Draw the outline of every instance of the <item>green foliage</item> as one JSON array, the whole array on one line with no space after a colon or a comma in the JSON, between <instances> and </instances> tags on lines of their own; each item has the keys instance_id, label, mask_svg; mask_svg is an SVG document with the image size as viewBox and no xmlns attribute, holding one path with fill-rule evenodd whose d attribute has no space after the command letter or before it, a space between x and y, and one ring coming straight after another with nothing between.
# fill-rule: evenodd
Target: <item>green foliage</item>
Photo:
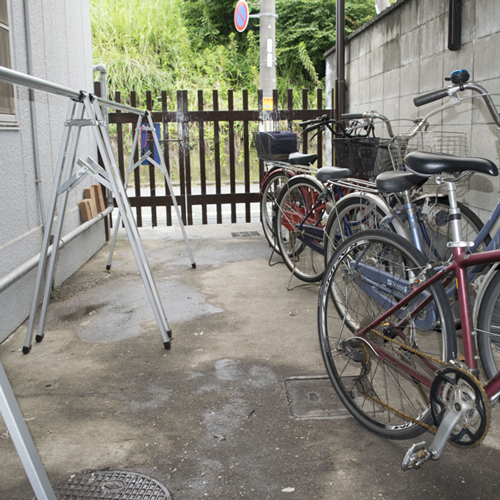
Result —
<instances>
[{"instance_id":1,"label":"green foliage","mask_svg":"<svg viewBox=\"0 0 500 500\"><path fill-rule=\"evenodd\" d=\"M259 19L251 19L247 30L243 33L236 32L234 25L234 8L237 0L135 0L90 0L93 41L94 62L106 64L108 72L108 85L111 93L118 90L126 94L135 89L142 97L146 89L152 91L154 99L158 101L161 90L166 90L170 98L174 98L177 90L206 90L207 99L211 99L210 90L217 87L224 96L230 88L237 90L248 89L250 97L256 96L259 85ZM288 88L296 90L296 101L301 89L320 87L325 71L324 53L335 44L335 0L276 0L276 11L279 16L276 26L277 46L277 78L279 95L283 98ZM375 14L373 0L346 0L346 35L356 29ZM258 13L260 6L260 0L248 0L251 13ZM190 92L191 104L195 106L196 92Z\"/></svg>"},{"instance_id":2,"label":"green foliage","mask_svg":"<svg viewBox=\"0 0 500 500\"><path fill-rule=\"evenodd\" d=\"M346 36L356 30L371 19L376 13L374 2L373 0L347 0L345 6L345 20Z\"/></svg>"}]
</instances>

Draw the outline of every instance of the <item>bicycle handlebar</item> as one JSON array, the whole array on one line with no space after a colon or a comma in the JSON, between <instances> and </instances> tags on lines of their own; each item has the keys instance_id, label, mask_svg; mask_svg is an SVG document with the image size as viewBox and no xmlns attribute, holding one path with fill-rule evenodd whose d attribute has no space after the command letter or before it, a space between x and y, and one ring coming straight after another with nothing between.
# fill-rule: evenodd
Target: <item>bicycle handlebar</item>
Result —
<instances>
[{"instance_id":1,"label":"bicycle handlebar","mask_svg":"<svg viewBox=\"0 0 500 500\"><path fill-rule=\"evenodd\" d=\"M430 92L426 94L413 98L414 105L418 107L435 101L443 98L449 95L449 88L446 88Z\"/></svg>"},{"instance_id":2,"label":"bicycle handlebar","mask_svg":"<svg viewBox=\"0 0 500 500\"><path fill-rule=\"evenodd\" d=\"M452 73L451 77L446 80L450 80L454 83L447 88L434 91L415 98L414 101L415 106L421 106L448 96L456 98L456 102L452 105L457 104L460 100L458 93L465 90L471 90L479 94L483 99L492 118L497 126L500 128L500 116L494 103L486 89L474 82L466 83L469 75L465 70L457 70ZM449 104L448 104L430 113L424 118L420 120L420 123L426 122L427 118L439 111L451 105Z\"/></svg>"}]
</instances>

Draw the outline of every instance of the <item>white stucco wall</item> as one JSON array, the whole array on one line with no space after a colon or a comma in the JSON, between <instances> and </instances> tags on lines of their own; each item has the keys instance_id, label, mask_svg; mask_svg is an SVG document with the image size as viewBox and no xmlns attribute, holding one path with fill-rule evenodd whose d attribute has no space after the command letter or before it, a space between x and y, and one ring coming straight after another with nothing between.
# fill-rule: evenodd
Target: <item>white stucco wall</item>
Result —
<instances>
[{"instance_id":1,"label":"white stucco wall","mask_svg":"<svg viewBox=\"0 0 500 500\"><path fill-rule=\"evenodd\" d=\"M439 102L416 108L413 103L413 97L448 85L444 78L456 69L468 69L472 79L494 93L500 90L499 70L500 66L500 1L482 0L462 0L463 11L462 15L461 48L457 51L448 51L448 2L432 0L400 0L349 37L346 41L346 67L345 74L347 89L346 102L347 112L360 112L376 110L392 119L413 119L425 114L443 103ZM468 101L455 108L436 115L430 121L434 128L468 133L469 154L488 158L500 165L500 151L496 137L496 129L484 105L476 98L473 105ZM484 221L498 202L500 190L500 179L475 175L470 182L470 189L461 193L463 201L473 208ZM335 65L335 49L327 53L327 89L332 87L336 72Z\"/></svg>"},{"instance_id":2,"label":"white stucco wall","mask_svg":"<svg viewBox=\"0 0 500 500\"><path fill-rule=\"evenodd\" d=\"M14 270L40 251L43 235L35 179L34 153L28 88L18 86L15 90L18 128L0 130L0 170L3 174L0 190L0 277ZM93 91L90 15L88 0L29 0L31 44L34 76L77 90ZM51 195L53 179L58 161L69 99L35 90L36 112L42 191L46 214ZM0 293L0 310L2 314L0 325L0 342L16 329L28 316L32 300L36 273L36 269ZM72 274L104 244L104 227L101 221L60 251L55 278L56 286ZM28 73L25 16L22 0L10 0L10 8L13 51L13 70ZM83 198L83 189L94 183L88 178L69 194L63 234L67 234L81 224L77 203ZM89 128L82 128L78 157L97 157L95 145Z\"/></svg>"}]
</instances>

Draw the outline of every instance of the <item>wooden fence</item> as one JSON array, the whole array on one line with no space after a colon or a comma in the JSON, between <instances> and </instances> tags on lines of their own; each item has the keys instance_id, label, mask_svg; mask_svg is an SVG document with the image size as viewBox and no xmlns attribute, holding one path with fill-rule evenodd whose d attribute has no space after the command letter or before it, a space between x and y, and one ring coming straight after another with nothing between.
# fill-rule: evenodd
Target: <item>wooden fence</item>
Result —
<instances>
[{"instance_id":1,"label":"wooden fence","mask_svg":"<svg viewBox=\"0 0 500 500\"><path fill-rule=\"evenodd\" d=\"M259 201L259 186L264 174L264 163L258 160L253 142L252 132L259 130L259 123L265 122L269 130L284 130L300 132L299 122L326 114L334 117L333 111L324 109L322 90L316 90L316 107L308 110L309 90L302 91L302 109L293 109L292 91L287 92L287 109L277 109L278 96L276 90L273 97L274 107L272 111L263 111L263 98L261 90L257 97L257 110L249 109L249 93L243 89L240 102L242 109L234 109L235 96L233 91L228 91L225 109L219 107L222 99L217 90L213 90L211 98L211 109L205 109L207 101L202 90L197 92L197 109L188 110L188 91L177 91L175 109L169 109L166 92L161 93L161 111L152 111L153 122L159 125L160 138L167 169L173 183L184 224L208 223L210 209L215 223L244 221L251 222L250 204ZM131 206L135 207L138 226L143 226L144 212L151 210L151 226L157 226L159 220L172 224L172 201L161 172L152 166L146 165L134 170L128 185L128 193ZM112 138L116 146L120 172L125 180L134 128L137 123L137 116L126 113L117 112L109 114ZM314 142L308 145L308 137L302 137L301 150L307 152L313 148L318 155L317 167L321 167L323 163L323 140L319 135ZM146 109L154 110L151 92L146 92ZM128 104L137 106L138 95L132 91ZM153 142L144 136L142 146L153 149ZM115 96L115 102L121 102L122 97L118 92ZM229 215L223 220L223 206ZM237 205L240 215L237 221ZM137 153L134 162L140 158Z\"/></svg>"}]
</instances>

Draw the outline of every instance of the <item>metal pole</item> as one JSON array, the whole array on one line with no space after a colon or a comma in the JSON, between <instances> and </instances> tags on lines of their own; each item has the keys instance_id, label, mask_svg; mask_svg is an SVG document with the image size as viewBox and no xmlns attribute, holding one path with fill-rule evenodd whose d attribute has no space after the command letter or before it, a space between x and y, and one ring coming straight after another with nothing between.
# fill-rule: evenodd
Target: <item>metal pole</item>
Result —
<instances>
[{"instance_id":1,"label":"metal pole","mask_svg":"<svg viewBox=\"0 0 500 500\"><path fill-rule=\"evenodd\" d=\"M336 72L337 76L336 95L336 103L337 117L339 118L345 111L345 92L346 88L345 75L345 46L344 42L345 34L345 0L337 0L336 5Z\"/></svg>"},{"instance_id":2,"label":"metal pole","mask_svg":"<svg viewBox=\"0 0 500 500\"><path fill-rule=\"evenodd\" d=\"M32 487L37 499L40 500L56 500L55 494L32 439L2 364L0 362L0 414L2 415Z\"/></svg>"},{"instance_id":3,"label":"metal pole","mask_svg":"<svg viewBox=\"0 0 500 500\"><path fill-rule=\"evenodd\" d=\"M260 5L260 86L263 91L264 103L264 110L273 110L272 95L272 91L276 88L276 65L275 42L275 0L261 0Z\"/></svg>"},{"instance_id":4,"label":"metal pole","mask_svg":"<svg viewBox=\"0 0 500 500\"><path fill-rule=\"evenodd\" d=\"M0 80L15 84L25 86L34 89L78 100L83 100L84 91L78 91L35 77L0 66ZM99 103L103 107L131 113L138 115L145 115L146 111L135 108L124 104L118 103L99 97L93 96Z\"/></svg>"}]
</instances>

